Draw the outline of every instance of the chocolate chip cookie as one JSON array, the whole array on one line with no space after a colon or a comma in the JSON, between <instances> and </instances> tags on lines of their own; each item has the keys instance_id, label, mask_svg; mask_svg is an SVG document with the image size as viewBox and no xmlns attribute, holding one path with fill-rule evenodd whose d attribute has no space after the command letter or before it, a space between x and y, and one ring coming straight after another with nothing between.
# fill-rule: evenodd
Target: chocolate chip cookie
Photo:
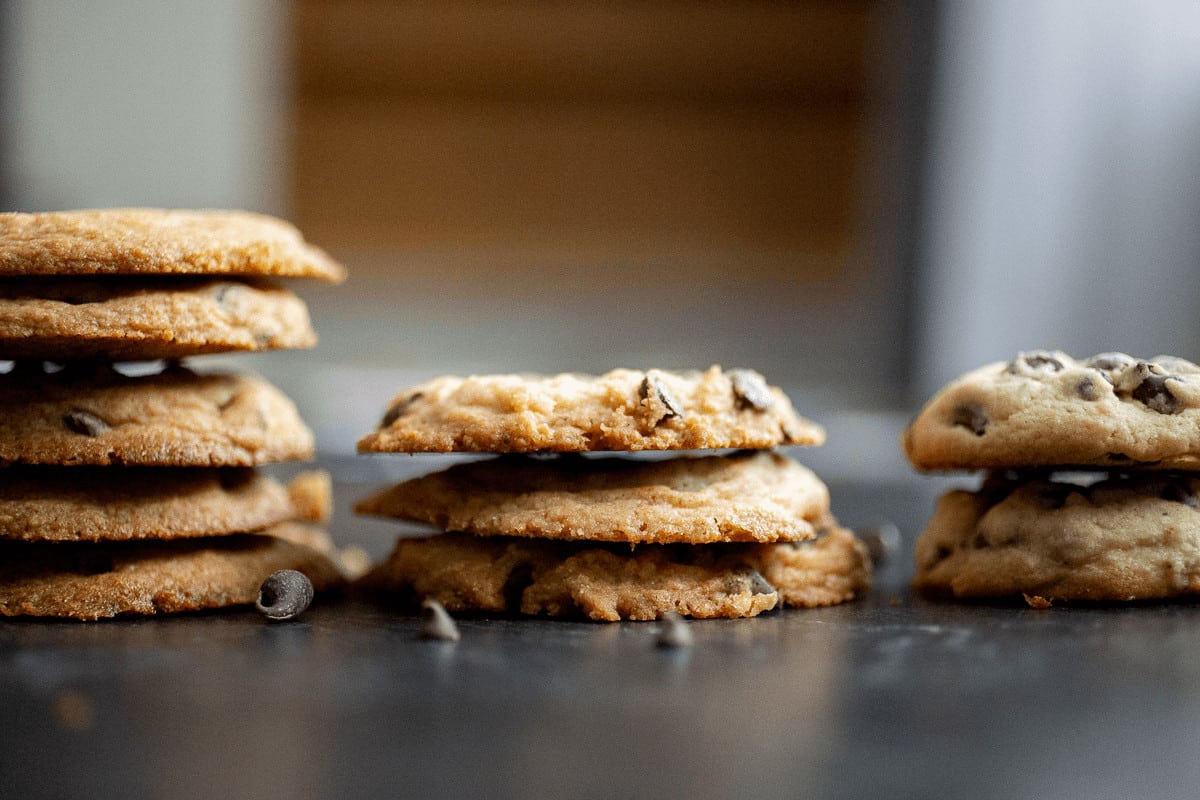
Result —
<instances>
[{"instance_id":1,"label":"chocolate chip cookie","mask_svg":"<svg viewBox=\"0 0 1200 800\"><path fill-rule=\"evenodd\" d=\"M617 369L600 376L565 374L550 376L520 375L444 376L404 391L392 401L377 430L358 441L359 452L483 452L506 453L667 450L727 448L762 448L790 444L821 444L825 438L823 428L797 415L785 394L754 371L713 367L704 372Z\"/></svg>"},{"instance_id":2,"label":"chocolate chip cookie","mask_svg":"<svg viewBox=\"0 0 1200 800\"><path fill-rule=\"evenodd\" d=\"M1140 473L1110 477L1087 486L1045 479L991 477L978 492L953 491L940 498L933 518L916 543L916 587L966 598L1038 597L1047 600L1126 601L1168 598L1200 594L1200 479L1182 474Z\"/></svg>"},{"instance_id":3,"label":"chocolate chip cookie","mask_svg":"<svg viewBox=\"0 0 1200 800\"><path fill-rule=\"evenodd\" d=\"M313 452L313 435L301 420L293 403L264 380L245 375L201 374L173 365L156 374L129 376L102 364L72 364L57 372L46 371L41 363L19 362L0 378L0 464L183 466L252 466L270 462L309 458Z\"/></svg>"},{"instance_id":4,"label":"chocolate chip cookie","mask_svg":"<svg viewBox=\"0 0 1200 800\"><path fill-rule=\"evenodd\" d=\"M833 527L815 541L802 543L695 545L626 545L475 536L453 532L423 539L401 539L391 556L361 580L364 588L384 591L412 601L435 599L449 610L588 618L603 621L658 619L668 612L699 618L752 617L783 604L810 607L844 602L867 588L871 566L865 549L849 531Z\"/></svg>"},{"instance_id":5,"label":"chocolate chip cookie","mask_svg":"<svg viewBox=\"0 0 1200 800\"><path fill-rule=\"evenodd\" d=\"M328 479L307 474L300 476L289 487L252 468L193 468L13 466L4 470L0 488L0 539L60 541L108 541L134 539L165 539L212 536L255 531L289 520L303 518L324 522L329 506ZM310 487L312 481L324 486L324 497Z\"/></svg>"},{"instance_id":6,"label":"chocolate chip cookie","mask_svg":"<svg viewBox=\"0 0 1200 800\"><path fill-rule=\"evenodd\" d=\"M42 542L0 541L0 615L74 618L83 620L192 611L254 604L264 579L278 569L294 569L305 573L318 590L338 585L344 580L326 534L292 523L285 523L260 534L244 534L207 538L158 541L150 540L118 542Z\"/></svg>"},{"instance_id":7,"label":"chocolate chip cookie","mask_svg":"<svg viewBox=\"0 0 1200 800\"><path fill-rule=\"evenodd\" d=\"M338 282L345 278L345 269L318 248L305 242L297 229L285 221L263 215L233 211L194 211L151 209L104 209L58 212L0 214L0 276L190 274L296 277Z\"/></svg>"},{"instance_id":8,"label":"chocolate chip cookie","mask_svg":"<svg viewBox=\"0 0 1200 800\"><path fill-rule=\"evenodd\" d=\"M569 454L545 458L515 455L457 465L440 472L412 479L365 499L354 506L357 512L431 523L445 529L478 535L617 542L685 543L797 541L812 538L829 517L829 490L810 470L781 455L767 451L748 451L730 455L653 460L613 457L596 458Z\"/></svg>"},{"instance_id":9,"label":"chocolate chip cookie","mask_svg":"<svg viewBox=\"0 0 1200 800\"><path fill-rule=\"evenodd\" d=\"M903 449L913 465L921 470L986 469L1077 466L1091 468L1200 470L1200 366L1172 355L1140 360L1121 353L1104 353L1080 361L1056 350L1023 353L1011 362L990 364L958 378L933 397L903 434Z\"/></svg>"},{"instance_id":10,"label":"chocolate chip cookie","mask_svg":"<svg viewBox=\"0 0 1200 800\"><path fill-rule=\"evenodd\" d=\"M29 359L62 360L88 358L111 360L149 360L221 352L314 347L316 340L305 303L289 290L266 282L189 277L109 279L77 279L0 280L0 359Z\"/></svg>"}]
</instances>

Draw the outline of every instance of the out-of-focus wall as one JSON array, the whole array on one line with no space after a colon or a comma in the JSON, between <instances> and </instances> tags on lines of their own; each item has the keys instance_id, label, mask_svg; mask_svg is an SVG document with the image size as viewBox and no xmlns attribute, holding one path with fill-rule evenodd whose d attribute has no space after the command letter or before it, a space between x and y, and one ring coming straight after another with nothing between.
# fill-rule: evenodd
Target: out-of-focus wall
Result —
<instances>
[{"instance_id":1,"label":"out-of-focus wall","mask_svg":"<svg viewBox=\"0 0 1200 800\"><path fill-rule=\"evenodd\" d=\"M1118 349L1146 357L1165 352L1200 360L1200 133L1200 5L1162 0L1153 3L995 0L945 3L938 74L919 280L916 397L924 396L961 371L1032 348L1060 348L1079 355Z\"/></svg>"},{"instance_id":2,"label":"out-of-focus wall","mask_svg":"<svg viewBox=\"0 0 1200 800\"><path fill-rule=\"evenodd\" d=\"M232 207L281 212L285 201L286 69L283 18L274 4L244 0L207 0L198 3L154 0L8 0L0 6L0 195L9 209L36 210L112 206Z\"/></svg>"}]
</instances>

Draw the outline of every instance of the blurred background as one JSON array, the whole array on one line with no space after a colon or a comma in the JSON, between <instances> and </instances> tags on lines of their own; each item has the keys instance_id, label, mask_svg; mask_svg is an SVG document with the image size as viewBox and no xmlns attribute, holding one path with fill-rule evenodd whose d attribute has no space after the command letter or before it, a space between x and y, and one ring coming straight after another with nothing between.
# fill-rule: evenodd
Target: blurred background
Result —
<instances>
[{"instance_id":1,"label":"blurred background","mask_svg":"<svg viewBox=\"0 0 1200 800\"><path fill-rule=\"evenodd\" d=\"M9 2L0 5L0 202L7 211L128 205L244 208L285 216L349 267L351 279L340 287L293 286L308 299L322 343L315 351L207 359L262 372L296 398L326 453L349 454L397 389L438 373L602 371L615 366L701 368L713 363L757 368L830 429L830 446L803 459L828 475L904 471L895 440L906 419L937 386L965 369L1031 349L1200 354L1200 6L1187 2L754 2L386 2L382 0Z\"/></svg>"}]
</instances>

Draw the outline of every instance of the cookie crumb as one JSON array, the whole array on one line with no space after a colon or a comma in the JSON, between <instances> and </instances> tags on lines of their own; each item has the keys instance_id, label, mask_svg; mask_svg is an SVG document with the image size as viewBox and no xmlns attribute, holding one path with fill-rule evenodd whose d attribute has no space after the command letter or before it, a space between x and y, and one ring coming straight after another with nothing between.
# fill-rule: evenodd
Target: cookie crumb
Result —
<instances>
[{"instance_id":1,"label":"cookie crumb","mask_svg":"<svg viewBox=\"0 0 1200 800\"><path fill-rule=\"evenodd\" d=\"M1035 595L1023 594L1024 599L1031 608L1040 609L1044 609L1052 607L1052 601L1041 596Z\"/></svg>"},{"instance_id":2,"label":"cookie crumb","mask_svg":"<svg viewBox=\"0 0 1200 800\"><path fill-rule=\"evenodd\" d=\"M675 649L692 647L693 637L687 624L679 614L674 612L668 612L661 618L661 626L656 646Z\"/></svg>"},{"instance_id":3,"label":"cookie crumb","mask_svg":"<svg viewBox=\"0 0 1200 800\"><path fill-rule=\"evenodd\" d=\"M419 629L419 638L453 642L460 641L461 635L452 618L440 602L430 599L425 599L422 604L422 619Z\"/></svg>"},{"instance_id":4,"label":"cookie crumb","mask_svg":"<svg viewBox=\"0 0 1200 800\"><path fill-rule=\"evenodd\" d=\"M314 590L310 579L303 573L296 570L286 569L273 572L262 584L255 607L268 619L274 621L293 620L305 611L313 599Z\"/></svg>"}]
</instances>

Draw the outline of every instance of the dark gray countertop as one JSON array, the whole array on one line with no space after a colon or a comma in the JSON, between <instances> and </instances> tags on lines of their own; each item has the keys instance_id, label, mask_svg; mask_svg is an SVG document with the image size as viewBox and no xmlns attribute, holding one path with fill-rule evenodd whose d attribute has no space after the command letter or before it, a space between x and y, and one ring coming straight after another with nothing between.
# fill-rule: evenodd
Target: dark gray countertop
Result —
<instances>
[{"instance_id":1,"label":"dark gray countertop","mask_svg":"<svg viewBox=\"0 0 1200 800\"><path fill-rule=\"evenodd\" d=\"M655 623L600 624L538 620L460 619L461 643L419 641L416 619L353 601L324 602L292 624L266 624L251 611L93 624L21 622L0 623L0 708L5 709L0 758L0 796L7 797L624 797L1031 797L1193 797L1200 775L1200 605L1059 609L939 604L910 595L908 545L932 508L933 486L916 479L898 484L834 484L835 511L852 527L882 517L899 523L907 548L884 566L871 593L860 602L834 608L775 612L752 620L691 623L695 646L678 652L655 647ZM390 545L391 529L355 520L344 509L369 486L340 484L333 531L344 541L370 539L376 553Z\"/></svg>"}]
</instances>

